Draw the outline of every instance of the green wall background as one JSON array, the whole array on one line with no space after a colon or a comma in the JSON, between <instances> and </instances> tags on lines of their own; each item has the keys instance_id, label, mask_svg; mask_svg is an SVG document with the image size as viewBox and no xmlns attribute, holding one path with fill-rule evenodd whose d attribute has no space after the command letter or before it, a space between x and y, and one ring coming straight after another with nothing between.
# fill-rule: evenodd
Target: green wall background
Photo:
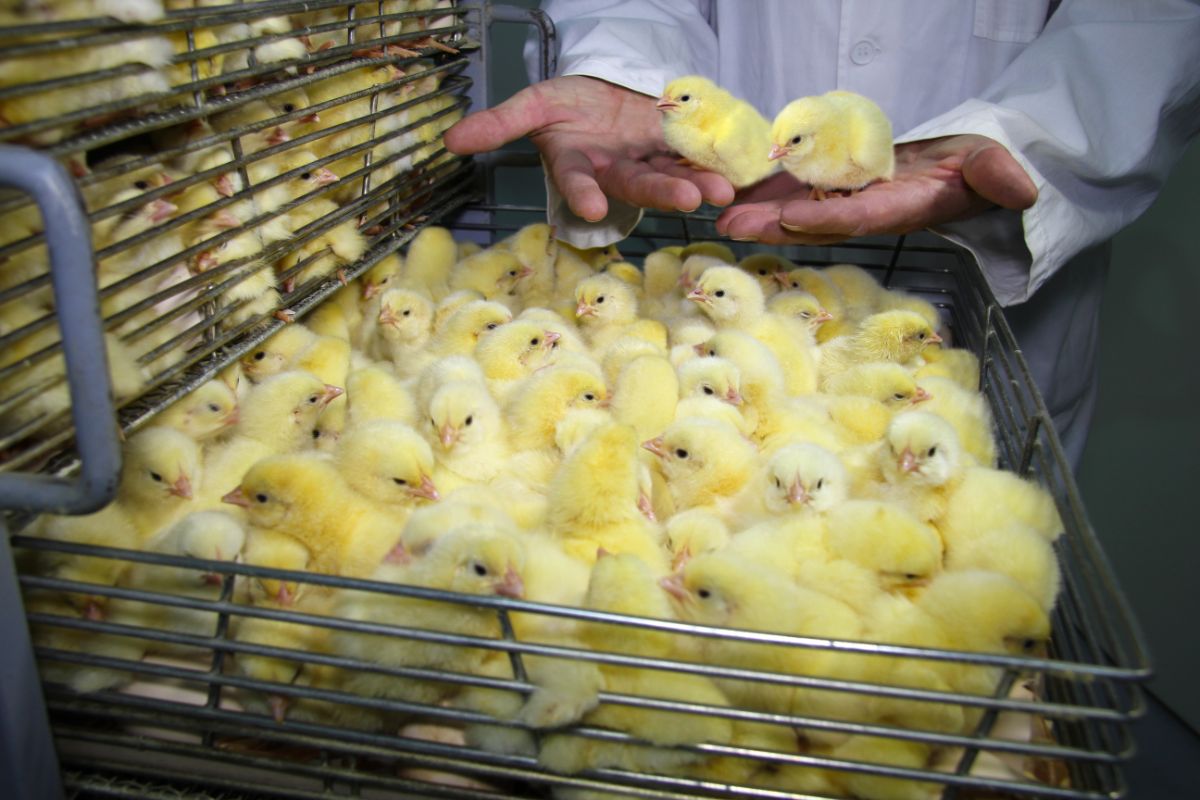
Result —
<instances>
[{"instance_id":1,"label":"green wall background","mask_svg":"<svg viewBox=\"0 0 1200 800\"><path fill-rule=\"evenodd\" d=\"M1200 670L1200 638L1184 620L1200 609L1200 459L1200 362L1196 349L1200 317L1200 252L1190 226L1197 223L1196 187L1200 185L1200 143L1193 143L1152 208L1116 237L1103 311L1100 402L1078 480L1089 516L1147 637L1156 675L1150 684L1153 691L1195 730L1200 731L1200 689L1192 676ZM527 85L521 51L528 28L507 23L494 28L491 72L493 105ZM540 186L501 187L509 202L544 202ZM537 7L537 0L509 0L510 6Z\"/></svg>"}]
</instances>

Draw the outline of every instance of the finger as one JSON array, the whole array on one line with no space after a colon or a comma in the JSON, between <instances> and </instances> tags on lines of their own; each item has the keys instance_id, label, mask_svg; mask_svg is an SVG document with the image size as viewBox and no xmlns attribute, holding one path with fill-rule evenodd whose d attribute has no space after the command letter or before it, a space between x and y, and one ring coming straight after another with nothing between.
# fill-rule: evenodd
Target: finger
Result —
<instances>
[{"instance_id":1,"label":"finger","mask_svg":"<svg viewBox=\"0 0 1200 800\"><path fill-rule=\"evenodd\" d=\"M608 204L604 193L598 184L592 164L588 158L578 150L567 149L546 154L547 168L555 185L566 200L572 212L588 221L593 222L603 219L608 214Z\"/></svg>"},{"instance_id":2,"label":"finger","mask_svg":"<svg viewBox=\"0 0 1200 800\"><path fill-rule=\"evenodd\" d=\"M444 135L445 146L452 152L462 156L494 150L508 143L525 136L546 124L545 107L534 87L528 87L495 107L468 115L446 131Z\"/></svg>"},{"instance_id":3,"label":"finger","mask_svg":"<svg viewBox=\"0 0 1200 800\"><path fill-rule=\"evenodd\" d=\"M599 180L602 188L609 195L641 207L667 211L694 211L702 201L701 191L694 183L659 172L646 163L629 159L620 159L604 171Z\"/></svg>"},{"instance_id":4,"label":"finger","mask_svg":"<svg viewBox=\"0 0 1200 800\"><path fill-rule=\"evenodd\" d=\"M766 223L778 224L780 209L779 203L759 203L757 204L740 204L727 208L717 219L715 225L718 233L729 238L743 240L757 237Z\"/></svg>"},{"instance_id":5,"label":"finger","mask_svg":"<svg viewBox=\"0 0 1200 800\"><path fill-rule=\"evenodd\" d=\"M704 202L719 206L725 206L734 201L735 193L734 187L725 177L713 172L698 170L679 164L673 159L663 156L657 156L649 160L651 165L662 173L691 182L699 189Z\"/></svg>"},{"instance_id":6,"label":"finger","mask_svg":"<svg viewBox=\"0 0 1200 800\"><path fill-rule=\"evenodd\" d=\"M964 181L981 197L1005 209L1022 210L1029 208L1036 202L1038 195L1036 185L1017 160L1002 145L993 144L972 152L964 160L961 168Z\"/></svg>"},{"instance_id":7,"label":"finger","mask_svg":"<svg viewBox=\"0 0 1200 800\"><path fill-rule=\"evenodd\" d=\"M821 201L798 199L786 203L782 206L779 217L779 223L782 228L793 233L815 235L835 235L845 237L877 232L881 223L865 196L861 194L849 198L831 197Z\"/></svg>"}]
</instances>

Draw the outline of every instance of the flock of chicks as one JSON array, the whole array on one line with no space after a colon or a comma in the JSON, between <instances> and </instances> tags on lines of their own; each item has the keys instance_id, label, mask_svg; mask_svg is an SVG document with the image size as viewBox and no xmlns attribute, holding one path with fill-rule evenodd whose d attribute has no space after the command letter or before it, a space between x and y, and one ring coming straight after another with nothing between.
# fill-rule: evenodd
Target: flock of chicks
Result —
<instances>
[{"instance_id":1,"label":"flock of chicks","mask_svg":"<svg viewBox=\"0 0 1200 800\"><path fill-rule=\"evenodd\" d=\"M1047 639L1060 575L1051 541L1062 531L1053 499L1035 484L996 468L995 443L974 355L943 342L938 309L916 296L886 290L858 266L801 267L766 252L741 259L715 242L659 249L635 267L612 249L580 251L555 240L552 227L537 223L484 250L430 226L304 320L284 327L222 376L184 398L128 441L118 500L92 517L42 517L33 528L42 537L563 605L741 630L1005 654L1035 654ZM525 726L467 724L465 742L497 752L535 754L546 769L562 773L608 767L797 791L879 798L933 796L934 784L672 748L704 742L921 769L939 754L927 743L845 732L818 724L770 724L597 701L600 692L953 734L970 733L982 708L552 657L525 658L532 694L387 673L413 669L512 679L506 652L234 615L229 635L239 643L355 658L378 669L351 669L238 650L226 668L262 687L237 691L238 702L276 717L394 732L410 718L365 705L289 697L289 685L481 712ZM995 692L999 668L705 637L520 612L510 615L519 639L593 651L984 696ZM495 610L375 592L335 590L291 580L244 578L236 581L235 599L254 606L486 638L502 636ZM26 595L31 609L169 630L195 647L41 626L34 634L42 646L127 659L198 653L215 630L216 614L93 594L39 591ZM213 600L223 591L217 574L44 552L33 569L56 577ZM90 692L128 683L128 671L42 662L48 677ZM577 722L627 733L633 742L581 737L565 726ZM563 796L598 795L563 787Z\"/></svg>"},{"instance_id":2,"label":"flock of chicks","mask_svg":"<svg viewBox=\"0 0 1200 800\"><path fill-rule=\"evenodd\" d=\"M661 112L664 141L690 165L725 176L735 188L746 188L774 174L780 164L795 178L811 187L810 199L824 200L829 192L857 191L874 182L892 180L895 164L891 124L884 112L871 99L849 91L837 90L792 101L770 123L751 105L701 76L684 76L669 83L655 107Z\"/></svg>"},{"instance_id":3,"label":"flock of chicks","mask_svg":"<svg viewBox=\"0 0 1200 800\"><path fill-rule=\"evenodd\" d=\"M388 200L381 195L377 206L333 226L324 222L371 188L375 190L417 166L430 170L451 157L441 151L440 134L462 115L456 94L438 90L446 73L399 44L371 47L377 37L410 35L407 46L453 49L422 32L445 22L435 15L361 24L299 36L287 33L346 20L346 6L181 31L146 27L147 35L101 45L0 60L0 89L49 78L138 64L144 71L0 99L0 129L48 118L74 119L82 109L121 97L164 96L158 103L181 103L180 86L228 77L206 89L213 114L154 131L131 143L60 158L76 179L89 214L114 392L119 401L139 395L152 377L202 340L214 300L219 331L242 330L267 314L290 320L281 297L338 273L364 256ZM23 292L0 305L0 336L17 335L0 356L0 369L12 367L58 343L58 330L42 323L54 310L45 244L35 239L46 228L35 205L30 203L3 213L0 245L19 248L0 259L0 289ZM37 420L48 423L69 406L60 354L5 377L0 425L7 434ZM0 2L0 23L28 23L112 15L126 22L152 23L165 14L162 1L32 3ZM354 57L404 57L403 65L378 61L297 86L275 82L298 74L297 60L345 45L351 33L361 45ZM359 3L357 19L381 14L448 6L449 0ZM47 145L75 131L56 127L21 138L26 144ZM166 9L217 6L224 3L167 1ZM208 56L168 63L189 53L189 34L194 48ZM149 100L123 112L142 114L154 106ZM236 96L249 88L260 93L250 101ZM109 116L87 120L90 126L112 122ZM26 403L6 402L24 391ZM147 159L145 151L170 155ZM247 78L247 62L258 65Z\"/></svg>"}]
</instances>

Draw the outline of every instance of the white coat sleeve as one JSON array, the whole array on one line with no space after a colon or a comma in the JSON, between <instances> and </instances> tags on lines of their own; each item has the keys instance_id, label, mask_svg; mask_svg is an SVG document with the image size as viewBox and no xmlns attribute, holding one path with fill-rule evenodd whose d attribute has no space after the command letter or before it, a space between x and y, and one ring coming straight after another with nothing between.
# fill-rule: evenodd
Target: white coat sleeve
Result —
<instances>
[{"instance_id":1,"label":"white coat sleeve","mask_svg":"<svg viewBox=\"0 0 1200 800\"><path fill-rule=\"evenodd\" d=\"M1200 3L1195 0L1158 0L1152 3L1131 3L1126 0L1065 0L1042 32L981 95L907 132L896 141L905 142L971 132L996 139L1011 151L1035 182L1040 196L1034 206L1021 214L997 209L975 218L938 227L936 231L970 249L977 257L999 301L1005 305L1023 302L1075 253L1111 237L1147 209L1200 124Z\"/></svg>"},{"instance_id":2,"label":"white coat sleeve","mask_svg":"<svg viewBox=\"0 0 1200 800\"><path fill-rule=\"evenodd\" d=\"M656 98L673 78L689 74L704 74L714 78L717 65L717 37L707 21L708 0L544 0L542 8L554 21L558 39L558 75L580 75L597 78ZM546 185L549 222L557 227L557 236L579 247L601 247L621 240L635 228L642 216L641 208L609 199L609 216L594 224L574 215L547 176ZM536 47L526 45L525 56L530 76L536 75Z\"/></svg>"}]
</instances>

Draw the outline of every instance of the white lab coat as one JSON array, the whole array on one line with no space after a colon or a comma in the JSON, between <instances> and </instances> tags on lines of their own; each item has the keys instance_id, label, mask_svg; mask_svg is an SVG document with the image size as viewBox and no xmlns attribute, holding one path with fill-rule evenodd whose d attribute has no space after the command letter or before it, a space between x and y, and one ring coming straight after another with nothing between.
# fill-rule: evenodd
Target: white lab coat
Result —
<instances>
[{"instance_id":1,"label":"white lab coat","mask_svg":"<svg viewBox=\"0 0 1200 800\"><path fill-rule=\"evenodd\" d=\"M885 108L901 143L960 133L980 133L1005 144L1032 177L1039 191L1038 203L1021 214L998 209L935 230L973 252L1001 304L1014 307L1008 313L1072 460L1078 464L1095 400L1099 304L1109 254L1105 242L1149 206L1200 123L1200 2L1190 0L1016 0L843 0L543 0L543 9L554 19L559 37L558 74L590 75L656 97L670 80L684 74L704 74L755 105L769 119L793 98L842 88L869 96ZM615 203L607 219L592 225L574 216L549 186L550 215L564 237L580 245L604 244L622 238L638 220L640 211Z\"/></svg>"}]
</instances>

